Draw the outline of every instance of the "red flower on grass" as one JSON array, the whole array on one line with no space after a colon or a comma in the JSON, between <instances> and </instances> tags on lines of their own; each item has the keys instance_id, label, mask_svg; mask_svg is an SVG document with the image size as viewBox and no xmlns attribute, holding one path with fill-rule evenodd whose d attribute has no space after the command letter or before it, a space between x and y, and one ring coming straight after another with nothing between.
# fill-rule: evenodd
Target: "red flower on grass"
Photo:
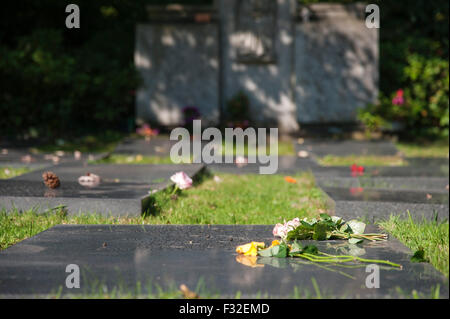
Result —
<instances>
[{"instance_id":1,"label":"red flower on grass","mask_svg":"<svg viewBox=\"0 0 450 319\"><path fill-rule=\"evenodd\" d=\"M363 166L359 166L355 164L354 164L350 167L351 171L351 175L354 177L359 176L363 176L364 174L364 170L365 170Z\"/></svg>"}]
</instances>

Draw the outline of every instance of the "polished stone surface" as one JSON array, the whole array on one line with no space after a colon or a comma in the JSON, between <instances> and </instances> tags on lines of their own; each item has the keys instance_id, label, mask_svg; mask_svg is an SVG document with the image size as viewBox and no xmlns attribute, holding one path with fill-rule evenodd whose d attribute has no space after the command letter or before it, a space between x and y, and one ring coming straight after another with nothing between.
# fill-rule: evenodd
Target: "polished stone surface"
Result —
<instances>
[{"instance_id":1,"label":"polished stone surface","mask_svg":"<svg viewBox=\"0 0 450 319\"><path fill-rule=\"evenodd\" d=\"M0 166L16 165L17 166L30 166L34 167L38 166L45 167L66 163L69 163L73 165L80 164L84 164L91 160L97 160L106 156L106 153L82 153L78 159L75 157L73 152L51 153L41 153L33 152L28 148L0 148Z\"/></svg>"},{"instance_id":2,"label":"polished stone surface","mask_svg":"<svg viewBox=\"0 0 450 319\"><path fill-rule=\"evenodd\" d=\"M448 280L428 263L410 263L411 252L394 238L390 238L388 242L366 243L357 248L348 246L341 241L314 242L320 250L332 253L344 253L338 249L351 249L363 253L365 258L386 259L403 265L402 270L380 267L380 289L370 289L365 286L367 275L365 265L356 264L354 268L331 266L326 270L323 265L311 264L297 259L257 258L258 267L253 268L240 263L235 250L235 246L255 240L269 243L273 238L271 232L273 226L243 225L82 225L59 225L0 252L0 297L34 297L57 292L60 288L62 294L88 293L98 287L111 291L115 286L132 292L139 280L143 294L150 285L155 292L155 284L164 287L177 287L182 283L194 289L201 281L206 291L232 297L239 291L243 297L253 296L292 297L296 286L300 294L308 292L314 295L313 279L324 297L371 298L398 297L398 287L409 297L414 290L429 297L432 286L440 285L440 297L448 298ZM80 289L69 289L65 287L67 264L77 264L80 268L81 276ZM372 225L366 231L377 231Z\"/></svg>"},{"instance_id":3,"label":"polished stone surface","mask_svg":"<svg viewBox=\"0 0 450 319\"><path fill-rule=\"evenodd\" d=\"M449 176L449 169L448 165L442 165L438 166L423 166L411 167L407 166L397 167L366 167L362 177L440 177L444 178ZM314 174L319 177L353 177L350 167L342 166L334 166L330 167L318 167L313 170Z\"/></svg>"},{"instance_id":4,"label":"polished stone surface","mask_svg":"<svg viewBox=\"0 0 450 319\"><path fill-rule=\"evenodd\" d=\"M347 188L339 187L321 187L333 200L358 201L396 202L415 203L438 204L449 204L449 195L447 189L440 192L422 191L398 190L376 189L371 189L359 187L351 187Z\"/></svg>"},{"instance_id":5,"label":"polished stone surface","mask_svg":"<svg viewBox=\"0 0 450 319\"><path fill-rule=\"evenodd\" d=\"M409 166L440 166L449 165L449 158L428 158L414 157L405 158Z\"/></svg>"},{"instance_id":6,"label":"polished stone surface","mask_svg":"<svg viewBox=\"0 0 450 319\"><path fill-rule=\"evenodd\" d=\"M150 191L163 189L173 182L168 179L177 172L182 171L193 178L200 173L204 166L191 164L171 165L104 165L72 166L63 164L50 168L60 178L61 186L56 189L47 189L42 180L42 173L48 169L34 171L9 180L0 180L0 208L10 209L14 207L25 210L35 207L46 209L60 205L66 205L69 213L81 213L93 212L116 215L138 215L147 210L150 204ZM101 179L100 185L91 187L83 186L78 183L78 178L88 172L99 175Z\"/></svg>"},{"instance_id":7,"label":"polished stone surface","mask_svg":"<svg viewBox=\"0 0 450 319\"><path fill-rule=\"evenodd\" d=\"M322 157L328 155L344 156L353 155L394 155L398 154L398 150L393 143L386 141L372 141L374 142L366 141L338 140L305 139L303 144L296 143L295 146L297 152L303 150L310 152L317 156Z\"/></svg>"},{"instance_id":8,"label":"polished stone surface","mask_svg":"<svg viewBox=\"0 0 450 319\"><path fill-rule=\"evenodd\" d=\"M168 156L170 153L170 149L177 141L172 141L166 136L157 136L153 137L148 141L143 138L125 138L122 142L118 144L113 153L122 154L131 154L135 155L138 154L150 156Z\"/></svg>"},{"instance_id":9,"label":"polished stone surface","mask_svg":"<svg viewBox=\"0 0 450 319\"><path fill-rule=\"evenodd\" d=\"M447 187L449 184L449 179L440 177L334 177L330 176L328 177L318 177L316 180L319 186L328 187L359 188L389 189L398 190L414 190L435 191L439 192L448 191Z\"/></svg>"},{"instance_id":10,"label":"polished stone surface","mask_svg":"<svg viewBox=\"0 0 450 319\"><path fill-rule=\"evenodd\" d=\"M193 174L204 166L200 164L165 164L161 165L149 164L94 164L92 165L77 166L65 165L60 165L50 168L42 170L37 170L14 178L15 180L32 181L42 181L42 172L50 170L55 173L60 179L62 184L66 181L71 182L76 182L80 176L90 173L97 174L104 182L117 182L117 180L121 182L140 183L150 183L156 180L167 179L176 172L180 171L184 171L188 174Z\"/></svg>"},{"instance_id":11,"label":"polished stone surface","mask_svg":"<svg viewBox=\"0 0 450 319\"><path fill-rule=\"evenodd\" d=\"M347 201L339 200L334 202L334 211L335 215L340 216L346 219L358 219L372 222L389 219L391 215L399 216L404 219L411 217L414 221L431 220L437 220L442 221L449 220L449 204L435 204L413 203L398 202L358 201Z\"/></svg>"},{"instance_id":12,"label":"polished stone surface","mask_svg":"<svg viewBox=\"0 0 450 319\"><path fill-rule=\"evenodd\" d=\"M312 160L308 158L303 159L295 156L278 156L278 166L277 170L275 174L294 174L313 170L319 166ZM268 166L268 163L261 164L259 163L250 163L242 165L223 163L215 163L213 164L208 164L207 166L211 171L234 174L242 175L243 174L260 174L260 168Z\"/></svg>"}]
</instances>

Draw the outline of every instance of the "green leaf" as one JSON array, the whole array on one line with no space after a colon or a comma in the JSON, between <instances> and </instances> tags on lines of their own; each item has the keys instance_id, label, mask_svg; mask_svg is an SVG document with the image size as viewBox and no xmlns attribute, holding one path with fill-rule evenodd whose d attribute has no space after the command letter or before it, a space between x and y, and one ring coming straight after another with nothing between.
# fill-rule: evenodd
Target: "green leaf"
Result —
<instances>
[{"instance_id":1,"label":"green leaf","mask_svg":"<svg viewBox=\"0 0 450 319\"><path fill-rule=\"evenodd\" d=\"M313 241L314 240L320 240L318 241L326 240L327 238L327 225L323 223L319 222L314 227Z\"/></svg>"},{"instance_id":2,"label":"green leaf","mask_svg":"<svg viewBox=\"0 0 450 319\"><path fill-rule=\"evenodd\" d=\"M273 247L269 247L271 248L268 248L261 250L258 251L258 255L264 257L272 257L273 255L273 250L272 252Z\"/></svg>"},{"instance_id":3,"label":"green leaf","mask_svg":"<svg viewBox=\"0 0 450 319\"><path fill-rule=\"evenodd\" d=\"M301 253L303 249L302 245L296 240L292 243L289 253L290 254Z\"/></svg>"},{"instance_id":4,"label":"green leaf","mask_svg":"<svg viewBox=\"0 0 450 319\"><path fill-rule=\"evenodd\" d=\"M313 230L314 224L309 224L309 223L305 221L301 221L301 226L305 227L305 228Z\"/></svg>"},{"instance_id":5,"label":"green leaf","mask_svg":"<svg viewBox=\"0 0 450 319\"><path fill-rule=\"evenodd\" d=\"M295 229L288 232L287 236L287 240L301 240L312 239L313 229L308 229L302 226L300 226Z\"/></svg>"},{"instance_id":6,"label":"green leaf","mask_svg":"<svg viewBox=\"0 0 450 319\"><path fill-rule=\"evenodd\" d=\"M341 217L335 216L331 216L331 219L333 223L337 226L340 226L342 224L343 220Z\"/></svg>"},{"instance_id":7,"label":"green leaf","mask_svg":"<svg viewBox=\"0 0 450 319\"><path fill-rule=\"evenodd\" d=\"M347 224L349 223L346 223L342 225L339 230L342 232L349 233L349 234L353 233L351 227Z\"/></svg>"},{"instance_id":8,"label":"green leaf","mask_svg":"<svg viewBox=\"0 0 450 319\"><path fill-rule=\"evenodd\" d=\"M354 234L363 234L366 226L366 224L357 220L350 220L347 224L349 225L352 230Z\"/></svg>"},{"instance_id":9,"label":"green leaf","mask_svg":"<svg viewBox=\"0 0 450 319\"><path fill-rule=\"evenodd\" d=\"M321 219L325 221L331 220L331 217L327 214L323 213L321 214L320 215Z\"/></svg>"},{"instance_id":10,"label":"green leaf","mask_svg":"<svg viewBox=\"0 0 450 319\"><path fill-rule=\"evenodd\" d=\"M419 248L414 254L411 258L410 261L416 263L425 262L429 261L425 258L425 253L423 248Z\"/></svg>"},{"instance_id":11,"label":"green leaf","mask_svg":"<svg viewBox=\"0 0 450 319\"><path fill-rule=\"evenodd\" d=\"M363 242L363 239L357 238L349 238L348 240L349 244L357 244Z\"/></svg>"},{"instance_id":12,"label":"green leaf","mask_svg":"<svg viewBox=\"0 0 450 319\"><path fill-rule=\"evenodd\" d=\"M307 253L316 255L318 252L318 248L316 246L312 245L308 245L304 247L302 253Z\"/></svg>"},{"instance_id":13,"label":"green leaf","mask_svg":"<svg viewBox=\"0 0 450 319\"><path fill-rule=\"evenodd\" d=\"M273 257L282 258L286 258L288 254L288 248L286 244L282 244L272 247Z\"/></svg>"}]
</instances>

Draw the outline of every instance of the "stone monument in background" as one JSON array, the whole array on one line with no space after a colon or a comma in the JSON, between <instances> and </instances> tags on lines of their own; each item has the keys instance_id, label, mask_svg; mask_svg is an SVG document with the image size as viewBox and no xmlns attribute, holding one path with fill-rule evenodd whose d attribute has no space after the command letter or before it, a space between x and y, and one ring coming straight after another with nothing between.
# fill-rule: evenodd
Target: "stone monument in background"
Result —
<instances>
[{"instance_id":1,"label":"stone monument in background","mask_svg":"<svg viewBox=\"0 0 450 319\"><path fill-rule=\"evenodd\" d=\"M194 106L198 108L206 125L217 125L221 118L226 118L226 103L239 92L244 92L250 102L253 123L262 126L278 126L283 133L296 132L302 124L355 123L358 108L375 101L378 94L378 30L365 27L365 4L340 5L336 4L318 4L302 6L294 0L217 0L210 6L187 6L173 5L161 7L148 7L149 23L137 25L136 32L135 64L144 81L137 94L136 105L136 119L170 127L182 124L183 118L182 109L186 106Z\"/></svg>"}]
</instances>

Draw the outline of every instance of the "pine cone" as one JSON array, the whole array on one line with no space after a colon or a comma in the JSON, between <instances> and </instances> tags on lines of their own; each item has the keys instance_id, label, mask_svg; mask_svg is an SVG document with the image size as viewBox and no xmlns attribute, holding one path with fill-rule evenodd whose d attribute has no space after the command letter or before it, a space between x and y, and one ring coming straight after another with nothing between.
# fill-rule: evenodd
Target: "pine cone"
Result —
<instances>
[{"instance_id":1,"label":"pine cone","mask_svg":"<svg viewBox=\"0 0 450 319\"><path fill-rule=\"evenodd\" d=\"M42 176L44 180L44 182L46 186L52 189L56 188L60 186L60 181L57 175L56 175L52 172L45 172Z\"/></svg>"}]
</instances>

